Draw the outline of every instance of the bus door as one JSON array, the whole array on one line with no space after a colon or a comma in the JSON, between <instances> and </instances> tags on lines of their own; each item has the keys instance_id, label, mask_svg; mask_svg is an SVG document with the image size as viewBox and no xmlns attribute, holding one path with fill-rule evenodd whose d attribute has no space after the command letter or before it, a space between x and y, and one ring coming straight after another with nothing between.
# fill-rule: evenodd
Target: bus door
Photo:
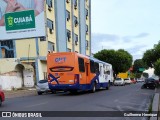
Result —
<instances>
[{"instance_id":1,"label":"bus door","mask_svg":"<svg viewBox=\"0 0 160 120\"><path fill-rule=\"evenodd\" d=\"M89 63L87 62L85 63L85 67L86 71L85 69L86 73L86 85L88 83L89 79Z\"/></svg>"}]
</instances>

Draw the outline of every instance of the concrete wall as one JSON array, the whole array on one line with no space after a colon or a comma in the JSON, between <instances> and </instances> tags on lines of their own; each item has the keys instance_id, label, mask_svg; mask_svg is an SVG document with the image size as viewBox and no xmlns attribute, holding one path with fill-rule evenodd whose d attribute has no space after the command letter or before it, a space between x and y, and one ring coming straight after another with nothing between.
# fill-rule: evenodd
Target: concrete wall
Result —
<instances>
[{"instance_id":1,"label":"concrete wall","mask_svg":"<svg viewBox=\"0 0 160 120\"><path fill-rule=\"evenodd\" d=\"M30 56L28 57L35 57L37 55L36 51L37 53L36 47L36 43L35 38L31 38L33 39L26 39L20 40L16 40L16 46L17 58L26 57Z\"/></svg>"},{"instance_id":2,"label":"concrete wall","mask_svg":"<svg viewBox=\"0 0 160 120\"><path fill-rule=\"evenodd\" d=\"M67 37L66 32L66 0L55 0L55 11L56 9L55 13L57 14L55 14L56 18L55 16L56 20L56 29L57 27L56 31L56 35L57 37L56 36L57 42L57 46L58 44L57 49L57 51L60 52L66 52L67 50L67 48L66 35Z\"/></svg>"},{"instance_id":3,"label":"concrete wall","mask_svg":"<svg viewBox=\"0 0 160 120\"><path fill-rule=\"evenodd\" d=\"M21 88L22 86L22 77L21 73L17 72L11 72L6 74L0 75L0 86L2 86L2 89L5 90L12 90L12 88Z\"/></svg>"},{"instance_id":4,"label":"concrete wall","mask_svg":"<svg viewBox=\"0 0 160 120\"><path fill-rule=\"evenodd\" d=\"M86 44L85 46L86 38L86 31L85 33L86 27L86 23L85 8L85 0L81 0L79 1L80 7L80 14L79 12L80 21L79 26L80 24L80 47L81 45L80 49L81 53L82 54L86 55Z\"/></svg>"},{"instance_id":5,"label":"concrete wall","mask_svg":"<svg viewBox=\"0 0 160 120\"><path fill-rule=\"evenodd\" d=\"M15 58L9 58L7 59L3 58L5 59L0 59L0 74L7 73L15 70L15 66L18 64L18 60Z\"/></svg>"},{"instance_id":6,"label":"concrete wall","mask_svg":"<svg viewBox=\"0 0 160 120\"><path fill-rule=\"evenodd\" d=\"M38 68L39 80L46 79L47 75L46 72L47 74L47 65L46 61L42 61L38 59Z\"/></svg>"}]
</instances>

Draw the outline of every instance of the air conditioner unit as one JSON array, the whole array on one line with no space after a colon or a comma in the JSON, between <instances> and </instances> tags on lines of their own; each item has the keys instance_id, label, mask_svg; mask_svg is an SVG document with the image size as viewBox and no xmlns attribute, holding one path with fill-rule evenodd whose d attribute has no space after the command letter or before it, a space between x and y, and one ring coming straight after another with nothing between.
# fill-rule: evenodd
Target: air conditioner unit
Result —
<instances>
[{"instance_id":1,"label":"air conditioner unit","mask_svg":"<svg viewBox=\"0 0 160 120\"><path fill-rule=\"evenodd\" d=\"M70 3L70 0L66 0L67 3Z\"/></svg>"},{"instance_id":2,"label":"air conditioner unit","mask_svg":"<svg viewBox=\"0 0 160 120\"><path fill-rule=\"evenodd\" d=\"M52 34L53 33L53 29L49 29L50 33Z\"/></svg>"},{"instance_id":3,"label":"air conditioner unit","mask_svg":"<svg viewBox=\"0 0 160 120\"><path fill-rule=\"evenodd\" d=\"M68 21L71 19L68 17L67 20Z\"/></svg>"},{"instance_id":4,"label":"air conditioner unit","mask_svg":"<svg viewBox=\"0 0 160 120\"><path fill-rule=\"evenodd\" d=\"M75 28L78 24L78 20L75 20Z\"/></svg>"},{"instance_id":5,"label":"air conditioner unit","mask_svg":"<svg viewBox=\"0 0 160 120\"><path fill-rule=\"evenodd\" d=\"M51 11L52 11L51 7L49 6L48 5L48 10Z\"/></svg>"}]
</instances>

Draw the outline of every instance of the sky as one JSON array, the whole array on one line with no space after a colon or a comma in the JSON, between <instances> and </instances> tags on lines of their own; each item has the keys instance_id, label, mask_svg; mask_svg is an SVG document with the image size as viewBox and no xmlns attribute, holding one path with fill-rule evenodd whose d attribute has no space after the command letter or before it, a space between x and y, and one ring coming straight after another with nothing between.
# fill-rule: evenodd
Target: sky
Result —
<instances>
[{"instance_id":1,"label":"sky","mask_svg":"<svg viewBox=\"0 0 160 120\"><path fill-rule=\"evenodd\" d=\"M103 49L113 49L117 50L120 49L124 49L130 53L133 57L133 60L137 59L141 59L143 57L143 53L148 49L152 49L155 43L156 45L160 39L160 0L91 0L91 18L92 44L92 52L93 54Z\"/></svg>"}]
</instances>

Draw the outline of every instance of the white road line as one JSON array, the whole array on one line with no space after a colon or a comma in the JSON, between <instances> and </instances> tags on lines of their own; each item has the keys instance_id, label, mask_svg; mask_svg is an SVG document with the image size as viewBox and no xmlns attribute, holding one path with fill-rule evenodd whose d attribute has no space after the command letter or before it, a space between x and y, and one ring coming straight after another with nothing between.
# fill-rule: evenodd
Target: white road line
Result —
<instances>
[{"instance_id":1,"label":"white road line","mask_svg":"<svg viewBox=\"0 0 160 120\"><path fill-rule=\"evenodd\" d=\"M26 108L28 108L38 106L43 105L48 103L49 102L44 102L42 103L37 104L26 106Z\"/></svg>"}]
</instances>

